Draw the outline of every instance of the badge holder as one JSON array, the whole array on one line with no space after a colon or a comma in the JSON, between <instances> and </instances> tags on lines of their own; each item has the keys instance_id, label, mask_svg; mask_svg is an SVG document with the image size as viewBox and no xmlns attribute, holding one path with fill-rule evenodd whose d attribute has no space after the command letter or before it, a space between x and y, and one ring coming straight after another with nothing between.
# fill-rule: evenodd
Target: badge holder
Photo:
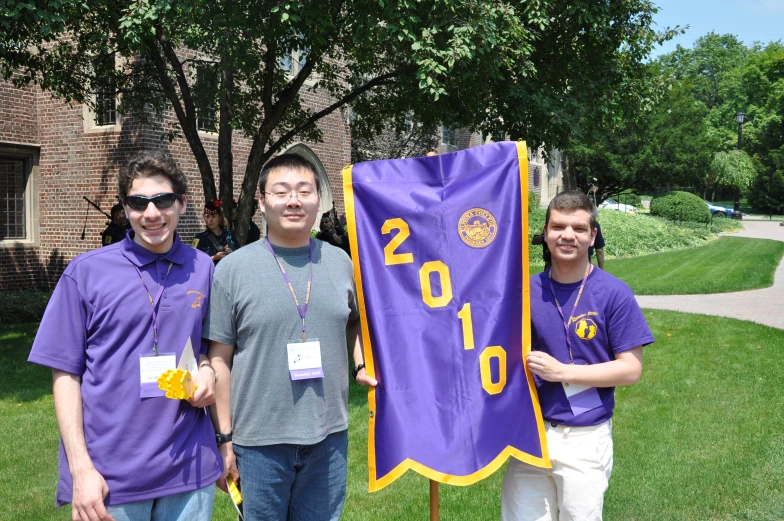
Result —
<instances>
[{"instance_id":1,"label":"badge holder","mask_svg":"<svg viewBox=\"0 0 784 521\"><path fill-rule=\"evenodd\" d=\"M166 391L160 389L158 382L161 375L176 368L176 353L169 352L167 353L160 353L157 355L144 355L140 356L140 398L145 398L166 397Z\"/></svg>"},{"instance_id":2,"label":"badge holder","mask_svg":"<svg viewBox=\"0 0 784 521\"><path fill-rule=\"evenodd\" d=\"M303 341L291 341L287 344L288 360L288 364L291 381L319 378L323 378L324 375L322 365L320 347L320 343L318 339L310 339Z\"/></svg>"},{"instance_id":3,"label":"badge holder","mask_svg":"<svg viewBox=\"0 0 784 521\"><path fill-rule=\"evenodd\" d=\"M563 383L562 385L574 417L603 406L598 390L594 387L583 386L585 385Z\"/></svg>"}]
</instances>

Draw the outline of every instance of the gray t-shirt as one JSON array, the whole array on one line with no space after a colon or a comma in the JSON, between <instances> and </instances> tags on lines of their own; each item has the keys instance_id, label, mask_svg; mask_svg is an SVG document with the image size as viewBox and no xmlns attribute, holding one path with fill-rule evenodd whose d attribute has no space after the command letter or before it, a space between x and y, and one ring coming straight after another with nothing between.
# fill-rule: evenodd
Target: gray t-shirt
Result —
<instances>
[{"instance_id":1,"label":"gray t-shirt","mask_svg":"<svg viewBox=\"0 0 784 521\"><path fill-rule=\"evenodd\" d=\"M216 268L208 310L203 327L204 338L235 346L231 375L231 401L233 440L239 445L258 446L284 443L308 445L318 443L331 433L347 429L348 363L345 327L348 321L359 317L351 259L341 249L312 239L312 288L306 315L307 338L320 340L324 378L292 381L288 371L287 342L301 340L302 321L290 290L264 239L237 250L222 260ZM304 306L309 272L309 250L308 246L300 248L273 248L293 284L300 306Z\"/></svg>"}]
</instances>

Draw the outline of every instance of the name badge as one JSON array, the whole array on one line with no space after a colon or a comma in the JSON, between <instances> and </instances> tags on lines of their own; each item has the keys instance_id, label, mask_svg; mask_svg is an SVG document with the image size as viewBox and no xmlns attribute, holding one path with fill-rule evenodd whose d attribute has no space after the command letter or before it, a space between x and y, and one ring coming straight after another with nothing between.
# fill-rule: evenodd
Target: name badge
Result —
<instances>
[{"instance_id":1,"label":"name badge","mask_svg":"<svg viewBox=\"0 0 784 521\"><path fill-rule=\"evenodd\" d=\"M320 349L320 342L316 339L311 339L304 342L298 341L292 341L287 344L288 360L288 364L291 380L295 381L300 380L318 378L323 378L323 372Z\"/></svg>"},{"instance_id":2,"label":"name badge","mask_svg":"<svg viewBox=\"0 0 784 521\"><path fill-rule=\"evenodd\" d=\"M577 384L562 383L562 385L574 416L577 416L589 411L604 406L596 388Z\"/></svg>"},{"instance_id":3,"label":"name badge","mask_svg":"<svg viewBox=\"0 0 784 521\"><path fill-rule=\"evenodd\" d=\"M161 353L157 356L147 355L140 357L140 398L165 397L165 391L159 388L157 380L166 370L176 370L176 353Z\"/></svg>"}]
</instances>

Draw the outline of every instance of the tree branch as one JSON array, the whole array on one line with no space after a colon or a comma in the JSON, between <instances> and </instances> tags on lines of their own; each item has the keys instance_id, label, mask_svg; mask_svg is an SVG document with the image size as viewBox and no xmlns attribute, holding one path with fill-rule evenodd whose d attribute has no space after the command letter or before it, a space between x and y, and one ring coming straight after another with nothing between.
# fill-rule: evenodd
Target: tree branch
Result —
<instances>
[{"instance_id":1,"label":"tree branch","mask_svg":"<svg viewBox=\"0 0 784 521\"><path fill-rule=\"evenodd\" d=\"M214 174L209 159L199 136L196 126L195 116L192 111L193 104L191 100L191 114L187 113L178 96L176 88L168 74L168 70L164 58L157 49L163 35L160 26L157 31L156 39L147 38L147 54L154 64L166 95L172 105L184 135L189 144L200 171L205 199L216 199L216 194ZM165 51L166 47L162 43L159 47ZM174 61L179 64L175 54Z\"/></svg>"},{"instance_id":2,"label":"tree branch","mask_svg":"<svg viewBox=\"0 0 784 521\"><path fill-rule=\"evenodd\" d=\"M376 87L394 84L396 78L415 70L414 66L406 69L395 71L376 77L360 87L356 88L347 95L329 106L314 114L305 121L296 126L277 140L270 148L273 153L300 132L320 119L349 103L371 89Z\"/></svg>"}]
</instances>

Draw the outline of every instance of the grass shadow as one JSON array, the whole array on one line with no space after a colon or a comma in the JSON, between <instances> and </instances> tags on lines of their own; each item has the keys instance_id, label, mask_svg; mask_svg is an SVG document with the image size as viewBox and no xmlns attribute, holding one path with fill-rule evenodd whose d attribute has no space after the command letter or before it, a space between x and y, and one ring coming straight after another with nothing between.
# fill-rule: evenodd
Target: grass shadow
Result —
<instances>
[{"instance_id":1,"label":"grass shadow","mask_svg":"<svg viewBox=\"0 0 784 521\"><path fill-rule=\"evenodd\" d=\"M38 401L43 397L52 394L51 369L27 362L31 346L38 328L38 324L24 324L11 326L0 326L0 366L5 368L5 374L0 385L0 400L7 400L19 403Z\"/></svg>"}]
</instances>

